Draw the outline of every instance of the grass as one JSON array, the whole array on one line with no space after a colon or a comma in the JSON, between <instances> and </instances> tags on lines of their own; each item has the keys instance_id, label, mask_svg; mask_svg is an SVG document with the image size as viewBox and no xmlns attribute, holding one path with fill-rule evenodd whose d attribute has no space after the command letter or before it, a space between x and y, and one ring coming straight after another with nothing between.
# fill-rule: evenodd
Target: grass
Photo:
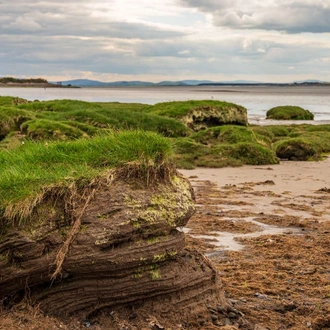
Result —
<instances>
[{"instance_id":1,"label":"grass","mask_svg":"<svg viewBox=\"0 0 330 330\"><path fill-rule=\"evenodd\" d=\"M175 118L179 118L186 115L193 109L203 106L217 107L227 109L234 107L235 108L242 108L244 107L231 103L222 101L206 100L191 100L189 101L179 101L167 102L159 103L153 106L149 106L148 108L144 109L150 113L151 113L163 116Z\"/></svg>"},{"instance_id":2,"label":"grass","mask_svg":"<svg viewBox=\"0 0 330 330\"><path fill-rule=\"evenodd\" d=\"M246 164L277 164L278 160L272 147L272 140L248 127L228 125L211 128L194 133L187 138L175 139L175 163L181 167L188 168L193 168L197 166L214 167L239 166Z\"/></svg>"},{"instance_id":3,"label":"grass","mask_svg":"<svg viewBox=\"0 0 330 330\"><path fill-rule=\"evenodd\" d=\"M179 168L193 168L197 166L219 167L249 164L273 164L278 162L278 157L285 157L280 146L286 144L298 145L293 139L302 139L314 149L312 153L306 150L308 159L322 159L323 155L330 152L330 125L283 125L261 126L224 125L220 126L214 121L215 126L194 131L186 126L190 124L179 118L199 107L202 114L204 107L220 107L229 113L231 106L240 110L240 106L231 103L209 100L199 101L165 102L152 106L136 103L100 102L93 103L73 100L58 100L41 102L37 101L28 103L23 100L14 106L11 97L0 97L0 132L0 150L12 150L32 140L48 143L59 141L85 140L89 137L99 138L108 135L112 131L123 132L127 130L138 130L155 132L171 139L175 151L171 159ZM296 107L283 107L291 110Z\"/></svg>"},{"instance_id":4,"label":"grass","mask_svg":"<svg viewBox=\"0 0 330 330\"><path fill-rule=\"evenodd\" d=\"M34 116L34 115L27 111L18 109L13 107L4 106L0 106L0 139L5 137L8 134L13 131L19 130L20 125L25 121L29 120L35 117Z\"/></svg>"},{"instance_id":5,"label":"grass","mask_svg":"<svg viewBox=\"0 0 330 330\"><path fill-rule=\"evenodd\" d=\"M36 120L46 120L55 122L64 122L66 125L68 121L88 125L97 128L98 130L105 129L135 129L146 130L160 133L166 136L176 137L188 135L190 131L185 125L173 119L147 113L142 111L146 106L142 104L121 104L116 102L106 103L94 103L70 100L54 100L56 101L35 102L19 105L19 108L29 111L35 115ZM43 138L42 131L38 129L38 135L41 139L49 137L49 132L47 129Z\"/></svg>"},{"instance_id":6,"label":"grass","mask_svg":"<svg viewBox=\"0 0 330 330\"><path fill-rule=\"evenodd\" d=\"M80 182L84 184L91 179L100 175L110 168L121 167L127 164L137 164L141 169L140 173L149 168L158 168L167 162L173 151L169 140L155 133L140 131L127 131L119 133L111 133L104 136L80 139L75 141L46 143L41 142L29 141L17 148L10 150L0 150L0 209L4 215L15 204L26 204L37 198L48 187L56 186L61 187L67 187L73 182Z\"/></svg>"}]
</instances>

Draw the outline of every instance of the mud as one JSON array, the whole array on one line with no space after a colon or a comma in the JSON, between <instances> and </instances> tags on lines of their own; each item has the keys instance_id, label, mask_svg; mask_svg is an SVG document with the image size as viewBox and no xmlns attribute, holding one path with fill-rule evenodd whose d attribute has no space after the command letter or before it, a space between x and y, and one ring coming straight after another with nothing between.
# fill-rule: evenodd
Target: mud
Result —
<instances>
[{"instance_id":1,"label":"mud","mask_svg":"<svg viewBox=\"0 0 330 330\"><path fill-rule=\"evenodd\" d=\"M196 192L197 211L184 230L190 236L189 240L192 245L199 246L210 259L219 272L227 298L234 303L235 308L244 313L246 319L254 325L254 329L310 329L314 330L330 329L330 223L329 215L330 205L329 194L330 180L328 174L330 161L319 163L286 163L273 167L246 167L238 169L221 169L217 170L201 169L183 172L190 178Z\"/></svg>"}]
</instances>

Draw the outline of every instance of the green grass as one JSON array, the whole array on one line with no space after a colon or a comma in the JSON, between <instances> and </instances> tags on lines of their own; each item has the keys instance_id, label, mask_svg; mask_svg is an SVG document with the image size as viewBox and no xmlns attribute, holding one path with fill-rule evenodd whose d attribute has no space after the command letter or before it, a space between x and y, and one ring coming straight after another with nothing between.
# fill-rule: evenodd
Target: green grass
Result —
<instances>
[{"instance_id":1,"label":"green grass","mask_svg":"<svg viewBox=\"0 0 330 330\"><path fill-rule=\"evenodd\" d=\"M19 130L20 126L23 122L31 119L35 117L34 116L33 114L27 111L18 109L14 107L0 106L0 140L10 133L10 132Z\"/></svg>"},{"instance_id":2,"label":"green grass","mask_svg":"<svg viewBox=\"0 0 330 330\"><path fill-rule=\"evenodd\" d=\"M267 111L266 116L267 119L284 120L312 120L314 119L314 115L309 111L297 106L277 106Z\"/></svg>"},{"instance_id":3,"label":"green grass","mask_svg":"<svg viewBox=\"0 0 330 330\"><path fill-rule=\"evenodd\" d=\"M77 122L91 126L99 129L138 129L151 131L161 133L162 135L175 137L188 135L190 131L185 125L173 119L147 113L142 111L146 106L142 104L112 103L93 103L69 100L58 100L54 101L35 102L19 105L19 108L28 110L35 114L36 120L46 120L55 122ZM49 137L49 130L46 129L44 138ZM42 135L42 131L38 128L38 138ZM39 128L43 125L38 125Z\"/></svg>"},{"instance_id":4,"label":"green grass","mask_svg":"<svg viewBox=\"0 0 330 330\"><path fill-rule=\"evenodd\" d=\"M77 139L83 137L89 136L82 130L79 128L85 128L92 135L96 134L97 130L93 131L88 129L88 125L82 126L83 124L75 122L65 122L43 119L33 119L35 120L28 121L22 124L20 128L21 132L31 139L38 140L42 140L46 139L51 140L60 140Z\"/></svg>"},{"instance_id":5,"label":"green grass","mask_svg":"<svg viewBox=\"0 0 330 330\"><path fill-rule=\"evenodd\" d=\"M317 146L308 140L304 138L292 138L280 141L275 144L275 149L276 153L279 157L283 159L307 161L312 157L317 157L318 151Z\"/></svg>"},{"instance_id":6,"label":"green grass","mask_svg":"<svg viewBox=\"0 0 330 330\"><path fill-rule=\"evenodd\" d=\"M17 97L7 96L0 96L0 106L10 106L8 107L12 106L14 98L15 100L16 98Z\"/></svg>"},{"instance_id":7,"label":"green grass","mask_svg":"<svg viewBox=\"0 0 330 330\"><path fill-rule=\"evenodd\" d=\"M76 141L48 143L29 141L17 148L10 150L0 150L0 208L3 212L14 204L35 198L46 188L54 185L61 186L67 186L78 180L90 180L110 168L120 167L133 162L144 168L150 166L156 168L167 162L173 151L169 140L155 133L140 131L126 131L119 133L113 133L103 136L91 138L80 139Z\"/></svg>"},{"instance_id":8,"label":"green grass","mask_svg":"<svg viewBox=\"0 0 330 330\"><path fill-rule=\"evenodd\" d=\"M227 166L237 166L247 164L273 164L278 162L277 156L282 158L283 154L278 147L282 144L290 145L289 139L294 146L293 151L298 145L291 139L303 139L315 151L309 152L307 147L303 150L307 151L308 159L321 159L325 154L330 153L330 125L287 125L253 126L225 125L211 127L194 131L186 126L189 122L181 122L180 117L184 116L193 109L207 107L220 107L225 110L233 107L240 110L240 106L230 103L210 100L196 101L169 102L161 103L152 106L136 103L100 102L94 103L71 100L58 100L41 102L37 101L28 103L23 100L18 105L12 106L12 97L0 97L0 116L0 150L11 150L21 147L23 142L29 144L31 140L51 143L55 141L68 141L84 139L91 137L99 138L108 135L110 131L123 132L130 130L138 130L155 132L171 139L174 150L172 160L179 168L193 168L197 166L222 167ZM213 125L220 125L214 121Z\"/></svg>"},{"instance_id":9,"label":"green grass","mask_svg":"<svg viewBox=\"0 0 330 330\"><path fill-rule=\"evenodd\" d=\"M175 155L174 160L177 165L184 168L192 168L198 166L215 167L238 166L246 164L252 164L256 165L267 164L277 164L278 160L272 147L271 140L264 135L260 134L248 127L226 125L207 129L191 134L189 138L175 139Z\"/></svg>"},{"instance_id":10,"label":"green grass","mask_svg":"<svg viewBox=\"0 0 330 330\"><path fill-rule=\"evenodd\" d=\"M247 127L231 125L223 125L225 126L220 126L199 131L191 135L194 140L204 144L221 143L227 143L232 144L242 142L260 143L264 145L265 137L257 132Z\"/></svg>"},{"instance_id":11,"label":"green grass","mask_svg":"<svg viewBox=\"0 0 330 330\"><path fill-rule=\"evenodd\" d=\"M192 100L188 101L178 101L158 103L153 106L148 106L145 110L151 113L163 116L171 117L175 118L179 118L186 115L193 109L203 106L217 107L226 109L227 108L242 108L244 107L231 103L222 101L204 100Z\"/></svg>"}]
</instances>

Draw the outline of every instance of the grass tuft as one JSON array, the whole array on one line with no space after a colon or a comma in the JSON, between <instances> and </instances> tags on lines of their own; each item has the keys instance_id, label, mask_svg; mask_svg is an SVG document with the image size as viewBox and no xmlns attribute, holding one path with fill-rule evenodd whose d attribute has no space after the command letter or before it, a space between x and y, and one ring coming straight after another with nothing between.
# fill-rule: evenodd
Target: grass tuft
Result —
<instances>
[{"instance_id":1,"label":"grass tuft","mask_svg":"<svg viewBox=\"0 0 330 330\"><path fill-rule=\"evenodd\" d=\"M17 148L10 150L0 150L0 210L12 219L16 216L19 218L26 217L33 207L41 201L49 189L59 189L63 191L73 183L77 182L83 186L93 178L98 177L111 168L120 168L134 163L139 170L139 177L149 182L154 172L158 169L162 172L164 167L172 153L172 148L169 140L155 133L142 131L123 131L93 138L88 138L65 142L39 142L29 141Z\"/></svg>"}]
</instances>

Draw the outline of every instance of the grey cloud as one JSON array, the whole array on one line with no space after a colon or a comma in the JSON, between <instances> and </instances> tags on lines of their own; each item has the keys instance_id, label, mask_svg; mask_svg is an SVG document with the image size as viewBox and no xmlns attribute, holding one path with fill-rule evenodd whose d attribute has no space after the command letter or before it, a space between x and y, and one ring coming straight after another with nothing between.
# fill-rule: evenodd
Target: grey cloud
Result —
<instances>
[{"instance_id":1,"label":"grey cloud","mask_svg":"<svg viewBox=\"0 0 330 330\"><path fill-rule=\"evenodd\" d=\"M243 0L221 1L210 0L206 1L202 0L180 0L180 3L185 6L197 8L202 11L211 13L213 16L213 25L239 29L257 29L285 31L289 33L299 33L303 32L320 33L330 32L330 0L316 0L312 2L308 0L287 1L281 0L260 1L256 0L247 1Z\"/></svg>"},{"instance_id":2,"label":"grey cloud","mask_svg":"<svg viewBox=\"0 0 330 330\"><path fill-rule=\"evenodd\" d=\"M13 6L10 2L0 3L0 28L1 34L10 34L14 35L21 34L27 34L31 32L37 33L41 36L63 35L64 36L83 36L87 37L98 36L103 36L120 38L153 39L175 38L183 35L182 33L171 30L162 29L140 23L122 22L118 22L110 21L105 18L97 17L93 16L88 6L84 7L83 3L92 3L89 1L58 1L53 2L33 1L28 2L17 0ZM111 9L111 1L107 1L103 4L105 13Z\"/></svg>"},{"instance_id":3,"label":"grey cloud","mask_svg":"<svg viewBox=\"0 0 330 330\"><path fill-rule=\"evenodd\" d=\"M199 25L199 31L190 35L168 29L155 28L151 25L120 21L108 21L106 16L93 16L88 6L98 4L100 10L109 11L111 2L106 0L98 2L70 0L40 1L27 0L0 1L0 75L9 74L19 76L23 74L27 76L65 76L69 72L75 79L82 72L92 72L93 74L146 75L180 76L184 79L188 76L202 76L221 74L232 75L277 74L286 73L289 67L299 67L300 72L322 74L329 62L322 65L322 60L329 58L329 46L325 41L326 35L318 36L319 41L315 41L308 35L293 36L276 32L251 31L251 29L276 29L280 27L290 32L296 31L301 24L310 31L316 31L317 26L325 26L329 23L326 16L322 22L320 15L322 5L330 0L314 0L313 5L308 5L311 1L298 0L294 1L274 0L250 0L248 6L244 0L179 0L186 6L199 8L200 11L213 14L213 23L219 25L235 29L234 33L225 31L207 26L209 35ZM323 10L328 12L329 6ZM243 32L238 29L248 29ZM293 12L298 13L291 17Z\"/></svg>"}]
</instances>

